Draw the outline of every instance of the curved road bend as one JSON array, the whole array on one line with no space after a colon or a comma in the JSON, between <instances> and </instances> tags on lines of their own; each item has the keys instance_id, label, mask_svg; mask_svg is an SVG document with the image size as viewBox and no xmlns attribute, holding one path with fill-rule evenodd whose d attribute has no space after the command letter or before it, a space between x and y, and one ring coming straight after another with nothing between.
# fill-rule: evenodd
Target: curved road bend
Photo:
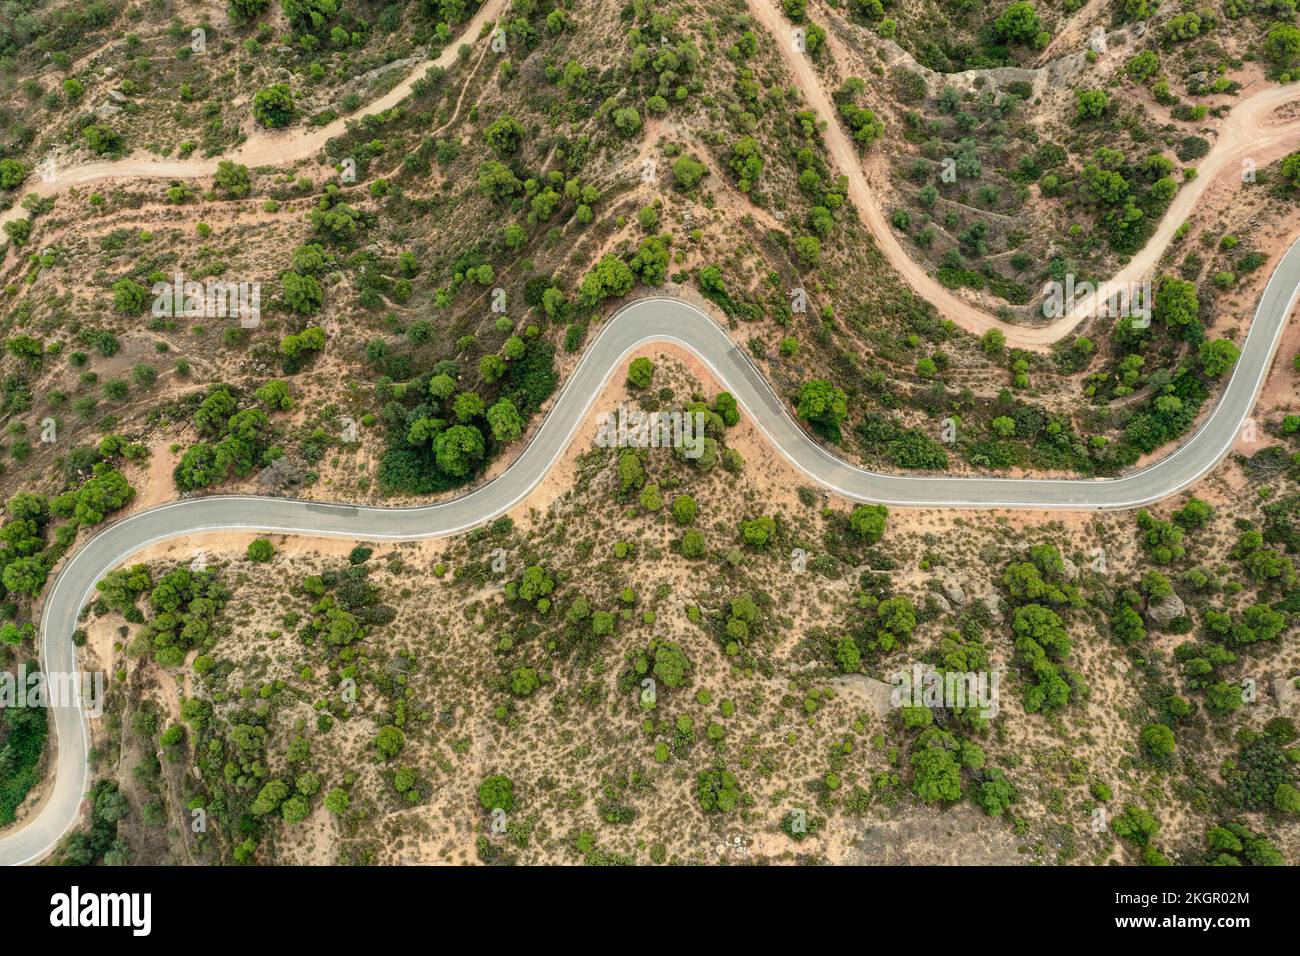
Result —
<instances>
[{"instance_id":1,"label":"curved road bend","mask_svg":"<svg viewBox=\"0 0 1300 956\"><path fill-rule=\"evenodd\" d=\"M57 577L45 604L41 629L42 661L55 674L76 671L76 650L71 638L80 612L104 574L146 546L162 540L220 530L243 530L380 540L418 539L451 535L475 527L509 510L537 485L570 442L602 388L632 351L654 341L667 341L695 351L779 451L811 479L852 500L914 507L1057 509L1124 509L1150 503L1186 487L1209 471L1234 444L1242 422L1251 411L1300 288L1300 240L1287 251L1267 284L1239 361L1219 402L1195 434L1170 456L1143 470L1117 479L1073 480L881 475L850 465L813 441L791 417L786 406L742 350L705 314L677 299L647 298L632 302L612 317L589 347L530 443L506 471L473 492L438 504L406 508L354 506L252 496L219 496L182 500L137 513L107 527L76 551ZM47 854L78 818L87 779L87 726L78 708L51 707L58 748L52 791L37 814L0 840L0 864L31 862Z\"/></svg>"}]
</instances>

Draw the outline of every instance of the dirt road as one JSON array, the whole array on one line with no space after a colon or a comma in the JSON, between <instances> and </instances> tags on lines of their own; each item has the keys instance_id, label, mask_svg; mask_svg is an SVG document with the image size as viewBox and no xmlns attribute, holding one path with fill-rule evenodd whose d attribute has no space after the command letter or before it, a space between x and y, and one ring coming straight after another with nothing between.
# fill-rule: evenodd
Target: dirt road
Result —
<instances>
[{"instance_id":1,"label":"dirt road","mask_svg":"<svg viewBox=\"0 0 1300 956\"><path fill-rule=\"evenodd\" d=\"M824 136L833 161L848 176L850 198L863 222L875 237L887 261L919 295L933 303L941 315L978 336L993 328L1001 329L1009 346L1042 351L1072 332L1083 320L1083 315L1068 315L1042 326L1030 327L1007 323L943 286L910 256L887 221L857 149L840 124L837 111L807 55L794 52L790 37L791 26L773 0L747 0L750 12L774 38L806 101L826 124ZM1239 102L1221 124L1215 145L1200 164L1197 178L1181 188L1149 242L1111 281L1121 284L1150 277L1174 234L1216 177L1230 174L1240 176L1241 160L1249 156L1260 169L1300 144L1300 116L1279 122L1272 115L1280 106L1300 100L1300 92L1293 86L1268 88ZM829 50L842 61L844 53L832 31L828 31Z\"/></svg>"},{"instance_id":2,"label":"dirt road","mask_svg":"<svg viewBox=\"0 0 1300 956\"><path fill-rule=\"evenodd\" d=\"M1074 313L1035 328L1006 322L940 284L923 265L912 258L888 222L871 184L871 176L851 139L840 124L837 113L808 56L793 51L790 25L773 0L746 0L752 15L773 37L807 102L825 123L825 138L832 160L847 176L849 197L889 263L915 292L933 303L942 315L977 336L993 328L1001 330L1009 346L1042 351L1072 332L1084 319ZM240 148L223 157L178 161L159 161L136 155L119 161L82 164L59 171L53 183L33 177L26 190L47 197L71 186L127 178L195 179L212 176L222 158L252 167L288 164L317 155L329 140L345 132L347 122L387 110L405 99L430 66L448 67L456 61L460 44L474 41L487 22L497 19L507 0L487 0L459 37L436 57L417 66L395 88L352 115L315 130L297 129L290 132L256 131ZM1211 184L1220 176L1240 176L1242 160L1250 158L1260 169L1300 143L1300 114L1283 120L1274 115L1277 109L1300 99L1293 86L1268 88L1240 101L1219 125L1216 143L1199 166L1197 178L1180 189L1150 240L1111 281L1121 285L1150 277L1176 231ZM0 214L0 224L25 215L20 204ZM845 53L832 31L827 40L832 54L843 61Z\"/></svg>"},{"instance_id":3,"label":"dirt road","mask_svg":"<svg viewBox=\"0 0 1300 956\"><path fill-rule=\"evenodd\" d=\"M437 57L420 63L392 90L355 112L317 129L298 128L291 131L256 130L238 149L221 156L203 159L160 161L138 153L120 160L88 163L57 169L54 181L48 182L33 174L20 190L22 195L34 193L42 197L52 196L69 187L118 179L143 178L177 180L206 178L214 174L220 161L228 160L251 167L287 165L317 155L328 141L346 132L347 123L390 109L409 96L415 83L433 66L448 68L457 61L459 45L473 42L485 24L496 20L508 0L486 0L459 37L447 45ZM0 213L0 225L26 215L20 204Z\"/></svg>"}]
</instances>

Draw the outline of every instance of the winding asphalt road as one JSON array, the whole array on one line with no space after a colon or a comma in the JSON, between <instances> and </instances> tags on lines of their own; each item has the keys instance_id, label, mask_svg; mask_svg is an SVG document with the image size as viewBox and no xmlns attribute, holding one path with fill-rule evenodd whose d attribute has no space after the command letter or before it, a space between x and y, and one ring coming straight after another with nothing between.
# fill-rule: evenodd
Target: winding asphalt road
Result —
<instances>
[{"instance_id":1,"label":"winding asphalt road","mask_svg":"<svg viewBox=\"0 0 1300 956\"><path fill-rule=\"evenodd\" d=\"M219 496L182 500L137 513L108 526L76 551L57 577L44 607L41 630L42 661L49 672L70 674L76 671L76 649L71 639L80 610L93 596L98 579L139 550L162 540L228 529L375 540L406 540L453 535L489 521L516 505L537 485L568 446L606 382L634 351L656 340L674 343L696 353L778 450L812 480L854 501L921 507L1091 510L1131 508L1158 500L1184 488L1208 472L1234 444L1269 369L1287 319L1300 291L1300 240L1290 248L1269 280L1230 382L1208 419L1177 451L1148 468L1120 478L1089 480L1015 479L874 474L841 460L808 437L744 352L705 314L675 298L646 298L632 302L610 319L593 341L531 441L506 471L473 492L435 505L408 508L379 508L249 496ZM20 864L46 855L77 820L88 777L86 723L77 707L50 708L58 744L52 790L34 816L0 840L0 864Z\"/></svg>"}]
</instances>

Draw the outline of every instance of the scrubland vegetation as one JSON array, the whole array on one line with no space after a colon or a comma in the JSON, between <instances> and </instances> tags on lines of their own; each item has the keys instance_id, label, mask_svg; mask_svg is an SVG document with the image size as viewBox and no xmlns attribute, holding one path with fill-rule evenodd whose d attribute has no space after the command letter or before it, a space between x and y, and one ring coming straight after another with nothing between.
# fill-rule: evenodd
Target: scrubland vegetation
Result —
<instances>
[{"instance_id":1,"label":"scrubland vegetation","mask_svg":"<svg viewBox=\"0 0 1300 956\"><path fill-rule=\"evenodd\" d=\"M859 217L827 124L845 130L899 242L943 285L1012 323L1041 324L1044 283L1104 279L1142 251L1215 143L1209 123L1300 71L1300 31L1287 1L1222 5L1023 3L786 0L771 7L801 35L834 111L822 116L796 85L759 0L498 1L496 24L462 35L479 3L234 0L225 19L199 20L184 4L121 2L16 6L0 29L0 204L8 208L0 283L0 490L0 646L7 671L34 663L37 600L78 537L129 509L195 494L235 491L403 505L463 492L510 463L607 315L640 294L675 294L706 309L753 358L800 422L838 454L880 470L1112 477L1172 450L1215 403L1300 195L1300 153L1263 161L1227 206L1217 198L1180 225L1157 266L1151 321L1093 318L1047 352L1010 347L997 329L977 338L911 291ZM74 639L110 674L109 711L96 732L91 813L57 855L68 862L697 862L877 860L890 839L939 855L945 819L973 826L972 852L991 862L1294 864L1297 851L1297 654L1300 420L1282 397L1259 406L1256 441L1188 495L1138 513L1049 519L858 508L797 485L727 393L678 360L639 356L612 387L645 409L705 414L705 455L577 446L556 485L493 524L439 545L323 545L270 536L135 558L103 579ZM0 827L39 798L46 728L42 711L0 710ZM918 661L941 674L1002 673L1001 708L891 706L888 678ZM46 191L39 168L51 156L63 171L90 162L167 160L193 176L107 179ZM256 322L211 307L213 283L259 287ZM410 95L386 110L365 108L412 75ZM292 144L324 129L319 150L284 161Z\"/></svg>"}]
</instances>

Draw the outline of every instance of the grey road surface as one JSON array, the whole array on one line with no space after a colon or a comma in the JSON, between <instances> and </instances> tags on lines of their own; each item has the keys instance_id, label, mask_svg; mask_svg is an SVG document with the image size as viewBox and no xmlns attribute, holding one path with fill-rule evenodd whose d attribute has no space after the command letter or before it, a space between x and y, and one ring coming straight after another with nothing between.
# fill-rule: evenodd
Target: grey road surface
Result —
<instances>
[{"instance_id":1,"label":"grey road surface","mask_svg":"<svg viewBox=\"0 0 1300 956\"><path fill-rule=\"evenodd\" d=\"M71 638L80 612L101 576L147 545L163 540L221 530L251 530L376 540L416 539L451 535L475 527L507 511L533 489L565 449L605 383L633 351L653 341L670 341L696 352L779 451L812 480L852 500L900 506L959 508L1126 509L1152 502L1184 488L1208 472L1233 445L1252 408L1300 288L1300 241L1289 248L1267 285L1232 378L1212 412L1192 437L1165 459L1141 471L1117 479L1065 480L879 475L848 464L810 439L742 350L706 315L677 299L647 298L632 302L610 319L592 342L540 428L512 466L490 482L461 497L438 504L408 508L384 508L316 503L284 498L220 496L182 500L135 514L107 527L74 553L57 577L45 605L41 629L42 662L50 674L75 673L77 655ZM60 705L50 709L58 749L51 790L34 815L0 839L0 864L20 864L46 855L78 819L87 782L87 725L80 709Z\"/></svg>"}]
</instances>

